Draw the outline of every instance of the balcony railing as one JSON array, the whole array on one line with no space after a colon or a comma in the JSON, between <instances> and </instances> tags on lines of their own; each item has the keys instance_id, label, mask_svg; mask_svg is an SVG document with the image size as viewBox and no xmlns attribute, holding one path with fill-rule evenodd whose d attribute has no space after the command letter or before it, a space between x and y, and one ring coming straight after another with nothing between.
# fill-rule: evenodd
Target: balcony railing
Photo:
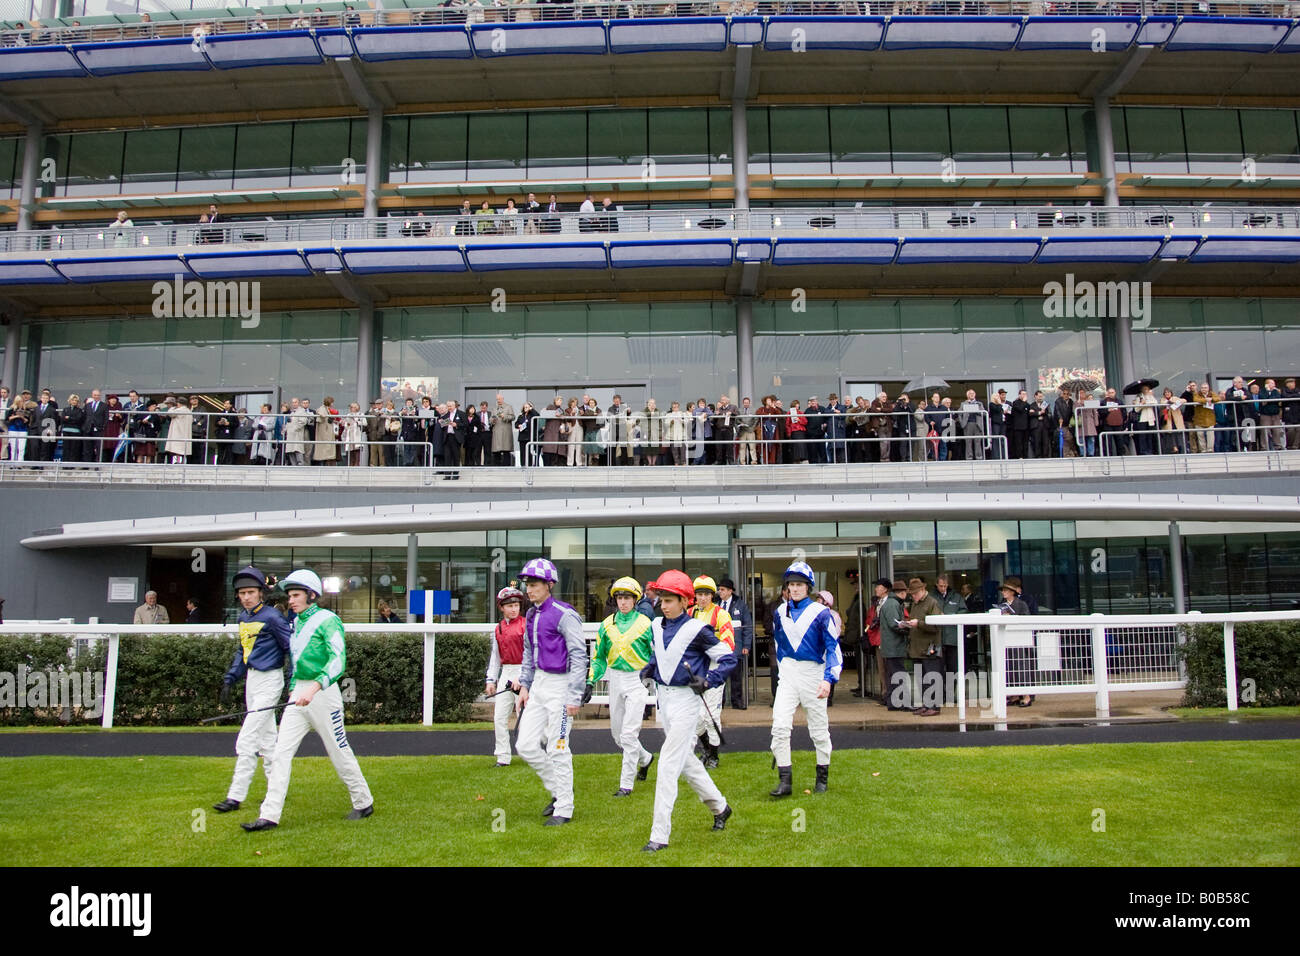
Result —
<instances>
[{"instance_id":1,"label":"balcony railing","mask_svg":"<svg viewBox=\"0 0 1300 956\"><path fill-rule=\"evenodd\" d=\"M76 2L71 15L55 20L40 18L36 0L28 0L26 20L9 21L9 28L0 32L0 46L13 47L253 33L272 31L342 29L354 31L377 27L576 21L716 17L885 17L938 16L942 17L1007 16L1140 17L1159 16L1292 19L1300 16L1300 2L1234 2L1142 0L985 0L976 3L963 0L893 0L886 2L847 0L707 0L687 3L630 2L626 0L598 3L513 3L508 0L450 0L446 3L372 10L364 3L354 4L359 9L316 12L311 4L291 13L232 17L224 6L203 0L161 0L167 11L140 11L140 0L134 0L136 13L120 13L124 4L115 4L115 15L103 16L91 13L103 4Z\"/></svg>"},{"instance_id":2,"label":"balcony railing","mask_svg":"<svg viewBox=\"0 0 1300 956\"><path fill-rule=\"evenodd\" d=\"M900 233L968 233L1108 230L1155 236L1181 230L1202 233L1244 230L1283 232L1300 230L1300 206L1205 207L1152 205L1112 207L1089 206L804 208L731 209L725 208L538 213L465 213L376 218L340 218L126 226L117 222L97 228L0 232L0 253L60 253L187 247L216 252L224 245L373 242L445 242L452 245L481 242L593 239L651 235L696 236L703 239L743 237L764 241L777 236L832 236L838 234L892 237Z\"/></svg>"}]
</instances>

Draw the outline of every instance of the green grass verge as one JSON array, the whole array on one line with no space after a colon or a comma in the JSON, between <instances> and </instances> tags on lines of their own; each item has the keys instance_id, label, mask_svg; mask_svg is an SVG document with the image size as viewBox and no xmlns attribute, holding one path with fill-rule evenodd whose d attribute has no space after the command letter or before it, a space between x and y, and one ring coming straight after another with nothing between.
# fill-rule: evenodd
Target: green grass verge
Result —
<instances>
[{"instance_id":1,"label":"green grass verge","mask_svg":"<svg viewBox=\"0 0 1300 956\"><path fill-rule=\"evenodd\" d=\"M575 757L577 805L574 823L558 829L541 826L545 795L536 775L521 761L497 770L489 757L360 757L376 799L376 815L363 822L346 822L347 796L325 757L296 760L282 826L268 833L245 834L237 823L254 818L265 785L260 776L244 809L222 816L208 808L224 796L234 761L214 758L11 758L0 760L0 858L12 865L104 866L341 865L910 865L1294 866L1300 862L1300 844L1294 839L1300 810L1300 741L1267 741L1049 746L835 752L829 794L811 796L812 755L796 756L794 797L777 801L765 795L774 781L766 754L726 754L715 778L736 811L725 833L710 833L711 816L684 784L679 791L670 850L652 856L638 852L650 834L655 774L628 799L613 799L619 758L614 754Z\"/></svg>"},{"instance_id":2,"label":"green grass verge","mask_svg":"<svg viewBox=\"0 0 1300 956\"><path fill-rule=\"evenodd\" d=\"M1231 712L1226 708L1191 708L1181 707L1168 709L1169 713L1184 719L1222 720L1227 719L1260 719L1295 718L1300 717L1300 706L1277 706L1275 707L1244 707Z\"/></svg>"}]
</instances>

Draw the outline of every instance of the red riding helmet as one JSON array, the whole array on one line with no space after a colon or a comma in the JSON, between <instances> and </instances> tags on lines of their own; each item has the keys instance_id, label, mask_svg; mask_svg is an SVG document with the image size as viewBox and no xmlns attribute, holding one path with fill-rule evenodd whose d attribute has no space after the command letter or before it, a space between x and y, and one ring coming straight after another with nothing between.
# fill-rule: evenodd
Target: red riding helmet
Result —
<instances>
[{"instance_id":1,"label":"red riding helmet","mask_svg":"<svg viewBox=\"0 0 1300 956\"><path fill-rule=\"evenodd\" d=\"M669 570L662 573L657 580L649 586L660 593L669 593L679 595L689 603L694 599L694 585L692 579L682 571L676 570Z\"/></svg>"}]
</instances>

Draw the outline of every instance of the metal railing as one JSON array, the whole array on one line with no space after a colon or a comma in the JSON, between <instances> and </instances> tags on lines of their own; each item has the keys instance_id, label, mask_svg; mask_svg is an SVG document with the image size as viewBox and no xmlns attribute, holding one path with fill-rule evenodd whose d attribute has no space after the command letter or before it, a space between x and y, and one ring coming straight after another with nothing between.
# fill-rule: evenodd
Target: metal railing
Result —
<instances>
[{"instance_id":1,"label":"metal railing","mask_svg":"<svg viewBox=\"0 0 1300 956\"><path fill-rule=\"evenodd\" d=\"M1094 693L1097 719L1109 718L1111 692L1180 689L1186 686L1185 672L1178 653L1187 625L1222 624L1224 637L1225 681L1229 711L1238 710L1234 633L1236 624L1260 621L1300 621L1300 610L1217 614L1093 615L1005 615L996 612L929 616L926 623L957 627L958 675L965 675L965 627L989 626L992 662L991 712L995 720L1007 720L1007 696ZM966 720L966 684L959 678L956 685L959 720Z\"/></svg>"},{"instance_id":2,"label":"metal railing","mask_svg":"<svg viewBox=\"0 0 1300 956\"><path fill-rule=\"evenodd\" d=\"M952 449L960 449L963 457L972 460L1007 458L1007 437L992 433L987 409L933 411L922 405L909 411L870 409L836 412L821 408L802 411L803 424L799 431L790 431L791 416L788 410L759 414L733 405L730 417L711 410L707 415L640 410L619 415L558 413L553 409L530 419L519 431L527 430L529 465L585 466L600 458L605 465L701 465L708 459L710 464L819 464L945 460ZM546 437L547 424L560 423L550 439ZM731 437L716 437L720 429Z\"/></svg>"},{"instance_id":3,"label":"metal railing","mask_svg":"<svg viewBox=\"0 0 1300 956\"><path fill-rule=\"evenodd\" d=\"M874 235L891 238L901 233L1001 231L1041 234L1048 230L1120 230L1164 234L1181 229L1203 233L1225 230L1300 230L1300 206L1217 207L1147 205L1112 207L1088 206L985 206L772 208L760 209L703 208L627 211L608 210L505 214L443 213L405 217L299 219L278 221L145 225L114 223L101 227L0 232L0 253L63 253L181 248L202 252L267 244L444 241L449 245L515 240L530 242L549 237L600 239L649 235L728 240L736 236L766 242L777 236Z\"/></svg>"},{"instance_id":4,"label":"metal railing","mask_svg":"<svg viewBox=\"0 0 1300 956\"><path fill-rule=\"evenodd\" d=\"M0 32L0 46L14 47L300 30L346 29L354 32L376 27L461 25L546 21L606 21L624 19L786 17L1033 16L1129 17L1180 16L1289 19L1300 15L1295 2L1215 2L1211 0L990 0L891 0L884 2L857 0L706 0L680 3L638 2L598 2L512 3L505 0L461 0L415 8L371 9L362 1L353 5L358 9L315 12L315 5L307 4L290 13L248 16L225 16L224 5L203 0L163 0L167 11L186 13L185 19L140 20L143 15L160 16L156 11L140 11L140 0L135 0L136 13L121 13L122 4L115 4L113 13L133 20L119 23L79 23L109 9L101 4L79 0L59 23L42 24L37 0L14 7L27 12L21 26Z\"/></svg>"},{"instance_id":5,"label":"metal railing","mask_svg":"<svg viewBox=\"0 0 1300 956\"><path fill-rule=\"evenodd\" d=\"M1153 404L1097 404L1075 409L1073 423L1075 443L1080 455L1149 455L1223 453L1242 451L1278 451L1300 448L1300 423L1286 421L1288 410L1300 406L1300 399L1278 396L1256 399L1228 399L1215 394L1209 404L1159 401ZM1212 409L1216 419L1215 424L1197 427L1191 420L1197 407ZM1116 411L1123 419L1119 425L1107 425L1106 418ZM1173 415L1176 410L1182 419L1182 427L1175 427ZM1260 406L1279 408L1276 413L1264 414ZM1148 411L1154 421L1144 423L1139 418ZM1086 429L1094 434L1085 435L1084 416L1091 418Z\"/></svg>"}]
</instances>

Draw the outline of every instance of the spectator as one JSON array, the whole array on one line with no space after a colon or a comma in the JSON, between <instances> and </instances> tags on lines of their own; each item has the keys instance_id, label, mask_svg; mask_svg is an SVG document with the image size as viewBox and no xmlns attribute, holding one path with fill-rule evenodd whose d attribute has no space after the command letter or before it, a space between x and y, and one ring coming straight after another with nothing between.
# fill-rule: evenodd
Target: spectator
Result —
<instances>
[{"instance_id":1,"label":"spectator","mask_svg":"<svg viewBox=\"0 0 1300 956\"><path fill-rule=\"evenodd\" d=\"M187 614L185 624L202 624L198 603L192 596L186 599L186 610Z\"/></svg>"},{"instance_id":2,"label":"spectator","mask_svg":"<svg viewBox=\"0 0 1300 956\"><path fill-rule=\"evenodd\" d=\"M524 402L514 424L519 450L519 458L521 467L533 467L537 464L533 447L533 421L540 416L531 402Z\"/></svg>"},{"instance_id":3,"label":"spectator","mask_svg":"<svg viewBox=\"0 0 1300 956\"><path fill-rule=\"evenodd\" d=\"M990 425L989 432L991 437L990 446L992 459L1004 459L1008 457L1008 442L1004 440L1007 435L1007 420L1009 409L1006 400L1007 390L1001 387L990 401L988 412Z\"/></svg>"},{"instance_id":4,"label":"spectator","mask_svg":"<svg viewBox=\"0 0 1300 956\"><path fill-rule=\"evenodd\" d=\"M366 417L361 411L359 403L353 402L349 404L348 414L342 417L341 428L342 449L345 464L354 467L361 466L367 437L366 424Z\"/></svg>"},{"instance_id":5,"label":"spectator","mask_svg":"<svg viewBox=\"0 0 1300 956\"><path fill-rule=\"evenodd\" d=\"M985 438L986 414L983 404L979 402L974 389L967 389L965 400L961 406L957 422L962 436L966 460L985 460Z\"/></svg>"},{"instance_id":6,"label":"spectator","mask_svg":"<svg viewBox=\"0 0 1300 956\"><path fill-rule=\"evenodd\" d=\"M1187 453L1184 425L1183 400L1173 394L1172 389L1165 387L1159 409L1161 437L1161 454Z\"/></svg>"},{"instance_id":7,"label":"spectator","mask_svg":"<svg viewBox=\"0 0 1300 956\"><path fill-rule=\"evenodd\" d=\"M1300 389L1297 389L1297 379L1289 376L1284 383L1284 387L1281 393L1282 409L1282 416L1287 449L1300 449Z\"/></svg>"},{"instance_id":8,"label":"spectator","mask_svg":"<svg viewBox=\"0 0 1300 956\"><path fill-rule=\"evenodd\" d=\"M236 413L236 424L232 435L231 458L235 465L246 465L249 460L249 454L253 436L253 423L245 408L239 408Z\"/></svg>"},{"instance_id":9,"label":"spectator","mask_svg":"<svg viewBox=\"0 0 1300 956\"><path fill-rule=\"evenodd\" d=\"M1031 404L1028 399L1028 392L1022 388L1010 407L1008 430L1010 438L1010 459L1023 459L1028 457L1028 447L1029 431L1031 423Z\"/></svg>"},{"instance_id":10,"label":"spectator","mask_svg":"<svg viewBox=\"0 0 1300 956\"><path fill-rule=\"evenodd\" d=\"M1138 455L1150 455L1156 453L1154 434L1157 428L1156 411L1157 402L1150 386L1144 384L1134 401L1136 418L1134 426L1136 450Z\"/></svg>"},{"instance_id":11,"label":"spectator","mask_svg":"<svg viewBox=\"0 0 1300 956\"><path fill-rule=\"evenodd\" d=\"M150 590L145 592L145 603L135 609L133 624L154 626L170 624L170 620L166 608L158 603L158 595L156 591Z\"/></svg>"},{"instance_id":12,"label":"spectator","mask_svg":"<svg viewBox=\"0 0 1300 956\"><path fill-rule=\"evenodd\" d=\"M402 624L403 622L400 617L393 609L388 601L382 599L377 602L377 613L378 619L377 623L395 626Z\"/></svg>"},{"instance_id":13,"label":"spectator","mask_svg":"<svg viewBox=\"0 0 1300 956\"><path fill-rule=\"evenodd\" d=\"M904 391L894 403L892 419L894 439L892 453L893 460L901 462L912 461L912 438L915 425L915 421L909 395Z\"/></svg>"},{"instance_id":14,"label":"spectator","mask_svg":"<svg viewBox=\"0 0 1300 956\"><path fill-rule=\"evenodd\" d=\"M738 454L738 462L742 465L759 463L758 446L756 438L760 420L753 412L751 398L746 396L741 399L741 408L735 419L735 424Z\"/></svg>"},{"instance_id":15,"label":"spectator","mask_svg":"<svg viewBox=\"0 0 1300 956\"><path fill-rule=\"evenodd\" d=\"M5 443L9 461L16 462L26 459L29 413L28 409L31 393L25 389L3 412L7 429L6 439Z\"/></svg>"},{"instance_id":16,"label":"spectator","mask_svg":"<svg viewBox=\"0 0 1300 956\"><path fill-rule=\"evenodd\" d=\"M330 467L335 464L338 456L337 442L337 420L339 413L334 407L334 400L332 396L326 396L315 414L316 430L313 443L312 463Z\"/></svg>"},{"instance_id":17,"label":"spectator","mask_svg":"<svg viewBox=\"0 0 1300 956\"><path fill-rule=\"evenodd\" d=\"M131 231L135 225L124 210L118 212L116 219L109 225L109 233L115 247L125 247L131 245Z\"/></svg>"},{"instance_id":18,"label":"spectator","mask_svg":"<svg viewBox=\"0 0 1300 956\"><path fill-rule=\"evenodd\" d=\"M1282 392L1277 388L1275 379L1270 377L1265 380L1264 386L1259 395L1259 429L1260 439L1259 444L1263 450L1284 450L1287 445L1282 427L1281 406Z\"/></svg>"},{"instance_id":19,"label":"spectator","mask_svg":"<svg viewBox=\"0 0 1300 956\"><path fill-rule=\"evenodd\" d=\"M67 405L60 414L60 429L63 445L62 460L66 463L81 462L95 459L87 457L94 453L88 446L84 436L86 417L85 409L80 406L80 396L73 394L69 396Z\"/></svg>"}]
</instances>

